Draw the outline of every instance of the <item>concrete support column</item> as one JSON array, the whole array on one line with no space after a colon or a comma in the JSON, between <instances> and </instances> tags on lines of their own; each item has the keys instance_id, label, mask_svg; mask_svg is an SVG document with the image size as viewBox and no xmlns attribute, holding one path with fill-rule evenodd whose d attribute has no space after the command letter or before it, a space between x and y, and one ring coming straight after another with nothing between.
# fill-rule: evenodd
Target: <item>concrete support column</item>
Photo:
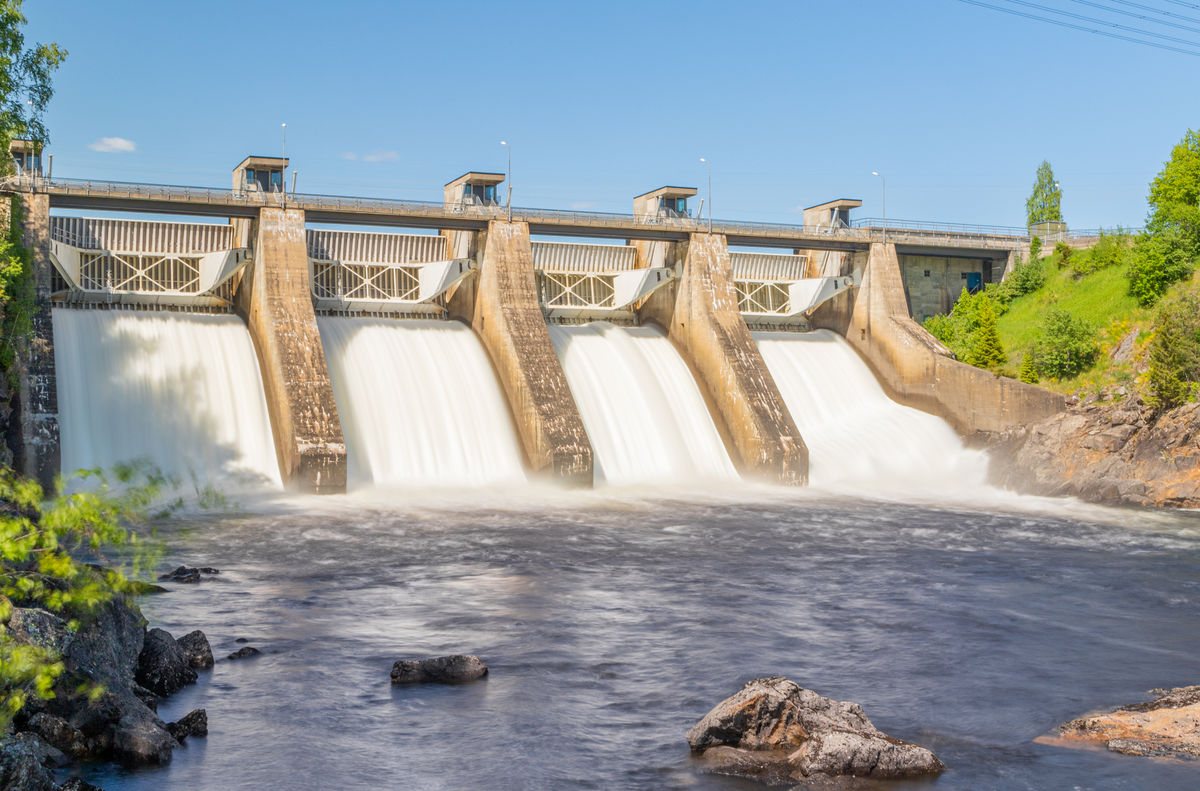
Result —
<instances>
[{"instance_id":1,"label":"concrete support column","mask_svg":"<svg viewBox=\"0 0 1200 791\"><path fill-rule=\"evenodd\" d=\"M841 332L868 363L890 396L903 403L944 418L963 435L978 431L995 432L1032 423L1065 409L1065 396L953 360L950 351L911 317L908 308L895 245L871 244L860 286L816 309L811 324Z\"/></svg>"},{"instance_id":2,"label":"concrete support column","mask_svg":"<svg viewBox=\"0 0 1200 791\"><path fill-rule=\"evenodd\" d=\"M531 468L573 485L590 486L593 480L593 450L545 323L538 298L528 224L493 220L474 242L479 254L479 275L462 282L447 301L450 315L468 322L481 339L497 371Z\"/></svg>"},{"instance_id":3,"label":"concrete support column","mask_svg":"<svg viewBox=\"0 0 1200 791\"><path fill-rule=\"evenodd\" d=\"M668 329L669 337L696 374L706 398L724 427L744 473L791 485L804 485L808 478L808 449L776 386L739 311L725 236L697 233L691 235L676 283L653 294L639 310L639 315Z\"/></svg>"},{"instance_id":4,"label":"concrete support column","mask_svg":"<svg viewBox=\"0 0 1200 791\"><path fill-rule=\"evenodd\" d=\"M235 306L247 322L259 360L282 478L286 484L313 493L337 493L345 491L347 470L343 436L313 308L303 210L266 207L259 211L252 262L243 274L235 295Z\"/></svg>"},{"instance_id":5,"label":"concrete support column","mask_svg":"<svg viewBox=\"0 0 1200 791\"><path fill-rule=\"evenodd\" d=\"M25 475L36 478L49 492L59 471L61 462L53 326L50 298L54 268L50 257L49 196L45 194L21 193L21 227L23 244L31 252L36 295L36 309L32 318L33 332L26 361L18 361L20 384L19 411L20 437L14 460L16 467Z\"/></svg>"}]
</instances>

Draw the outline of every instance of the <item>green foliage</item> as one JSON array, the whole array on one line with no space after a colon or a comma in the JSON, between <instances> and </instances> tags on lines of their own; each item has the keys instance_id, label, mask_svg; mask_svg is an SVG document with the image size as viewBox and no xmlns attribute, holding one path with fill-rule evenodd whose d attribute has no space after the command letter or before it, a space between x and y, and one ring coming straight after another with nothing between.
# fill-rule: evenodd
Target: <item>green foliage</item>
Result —
<instances>
[{"instance_id":1,"label":"green foliage","mask_svg":"<svg viewBox=\"0 0 1200 791\"><path fill-rule=\"evenodd\" d=\"M1132 263L1129 270L1130 291L1144 307L1155 304L1171 284L1187 277L1195 267L1200 251L1200 178L1200 132L1188 130L1183 140L1173 148L1171 157L1151 183L1148 198L1151 209L1145 232L1135 245Z\"/></svg>"},{"instance_id":2,"label":"green foliage","mask_svg":"<svg viewBox=\"0 0 1200 791\"><path fill-rule=\"evenodd\" d=\"M1160 212L1169 211L1176 206L1196 206L1200 201L1200 131L1189 129L1181 142L1172 149L1171 157L1150 185L1148 201L1152 209L1152 226Z\"/></svg>"},{"instance_id":3,"label":"green foliage","mask_svg":"<svg viewBox=\"0 0 1200 791\"><path fill-rule=\"evenodd\" d=\"M1027 217L1027 227L1039 222L1062 222L1061 206L1062 192L1055 179L1051 166L1048 161L1043 161L1037 171L1032 191L1026 203Z\"/></svg>"},{"instance_id":4,"label":"green foliage","mask_svg":"<svg viewBox=\"0 0 1200 791\"><path fill-rule=\"evenodd\" d=\"M1022 262L1018 255L1014 268L1001 285L1011 298L1035 292L1044 286L1046 278L1045 269L1041 260L1033 258L1027 262Z\"/></svg>"},{"instance_id":5,"label":"green foliage","mask_svg":"<svg viewBox=\"0 0 1200 791\"><path fill-rule=\"evenodd\" d=\"M86 490L67 492L61 488L51 501L43 503L43 491L36 482L16 476L10 469L0 469L0 501L8 505L0 514L0 625L8 622L13 605L42 607L62 616L72 629L115 595L136 590L121 570L105 556L107 551L120 548L134 573L155 560L153 551L130 528L158 495L165 478L138 465L125 465L113 471L119 487L110 488L107 477L95 470L80 473L80 477L94 486ZM60 658L43 649L17 643L5 629L0 628L0 730L31 695L47 698L62 669ZM105 563L98 567L88 561Z\"/></svg>"},{"instance_id":6,"label":"green foliage","mask_svg":"<svg viewBox=\"0 0 1200 791\"><path fill-rule=\"evenodd\" d=\"M1030 247L1030 260L1035 261L1040 259L1042 248L1043 246L1041 238L1035 235L1031 238Z\"/></svg>"},{"instance_id":7,"label":"green foliage","mask_svg":"<svg viewBox=\"0 0 1200 791\"><path fill-rule=\"evenodd\" d=\"M996 319L991 300L985 297L980 304L978 312L978 325L969 357L966 361L973 365L986 368L994 368L1008 361L997 330Z\"/></svg>"},{"instance_id":8,"label":"green foliage","mask_svg":"<svg viewBox=\"0 0 1200 791\"><path fill-rule=\"evenodd\" d=\"M26 48L23 30L26 20L21 12L22 0L0 0L0 146L6 152L12 138L30 139L45 144L50 140L42 119L46 108L53 94L51 75L66 58L67 52L56 44L37 44Z\"/></svg>"},{"instance_id":9,"label":"green foliage","mask_svg":"<svg viewBox=\"0 0 1200 791\"><path fill-rule=\"evenodd\" d=\"M1052 378L1061 379L1077 375L1094 364L1099 354L1099 346L1096 329L1087 322L1062 309L1050 309L1040 327L1038 340L1035 346L1035 361L1040 375Z\"/></svg>"},{"instance_id":10,"label":"green foliage","mask_svg":"<svg viewBox=\"0 0 1200 791\"><path fill-rule=\"evenodd\" d=\"M1106 268L1124 265L1130 261L1133 242L1132 236L1126 231L1119 227L1114 231L1101 231L1098 239L1086 255L1073 256L1071 270L1078 277Z\"/></svg>"},{"instance_id":11,"label":"green foliage","mask_svg":"<svg viewBox=\"0 0 1200 791\"><path fill-rule=\"evenodd\" d=\"M1149 402L1162 411L1180 405L1192 397L1200 380L1200 295L1194 292L1186 292L1164 303L1155 320L1149 348L1149 370L1148 374Z\"/></svg>"},{"instance_id":12,"label":"green foliage","mask_svg":"<svg viewBox=\"0 0 1200 791\"><path fill-rule=\"evenodd\" d=\"M32 334L32 318L36 309L35 292L31 255L20 243L19 227L22 205L18 197L12 196L10 200L12 222L6 236L0 239L0 328L0 370L12 392L18 387L16 360L25 349Z\"/></svg>"},{"instance_id":13,"label":"green foliage","mask_svg":"<svg viewBox=\"0 0 1200 791\"><path fill-rule=\"evenodd\" d=\"M1039 380L1036 363L1033 354L1027 353L1022 360L1018 375L1018 379L1023 382L1031 384L1036 384Z\"/></svg>"},{"instance_id":14,"label":"green foliage","mask_svg":"<svg viewBox=\"0 0 1200 791\"><path fill-rule=\"evenodd\" d=\"M1059 241L1055 247L1054 253L1057 258L1060 267L1065 267L1069 265L1074 254L1074 249L1066 241Z\"/></svg>"},{"instance_id":15,"label":"green foliage","mask_svg":"<svg viewBox=\"0 0 1200 791\"><path fill-rule=\"evenodd\" d=\"M1191 242L1179 228L1168 227L1157 232L1142 234L1133 248L1132 259L1128 270L1129 292L1143 306L1153 306L1172 284L1187 277L1195 267L1196 258Z\"/></svg>"}]
</instances>

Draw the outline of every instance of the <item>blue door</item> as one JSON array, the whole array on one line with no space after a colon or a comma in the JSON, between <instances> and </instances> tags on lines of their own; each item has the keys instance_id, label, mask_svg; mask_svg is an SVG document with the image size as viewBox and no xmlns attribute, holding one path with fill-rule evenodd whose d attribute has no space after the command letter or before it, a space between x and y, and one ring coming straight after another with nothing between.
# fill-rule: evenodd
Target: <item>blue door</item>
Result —
<instances>
[{"instance_id":1,"label":"blue door","mask_svg":"<svg viewBox=\"0 0 1200 791\"><path fill-rule=\"evenodd\" d=\"M968 272L966 275L966 284L968 292L972 294L976 293L982 289L982 273L976 272Z\"/></svg>"}]
</instances>

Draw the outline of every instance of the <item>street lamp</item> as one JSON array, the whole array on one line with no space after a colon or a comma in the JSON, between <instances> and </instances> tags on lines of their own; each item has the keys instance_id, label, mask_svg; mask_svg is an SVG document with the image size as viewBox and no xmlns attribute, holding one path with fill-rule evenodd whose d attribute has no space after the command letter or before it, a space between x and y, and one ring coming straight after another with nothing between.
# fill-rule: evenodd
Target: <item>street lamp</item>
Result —
<instances>
[{"instance_id":1,"label":"street lamp","mask_svg":"<svg viewBox=\"0 0 1200 791\"><path fill-rule=\"evenodd\" d=\"M711 161L705 157L701 157L699 161L706 164L707 168L707 175L708 187L707 191L708 209L708 231L710 235L712 232L712 210L711 187Z\"/></svg>"},{"instance_id":2,"label":"street lamp","mask_svg":"<svg viewBox=\"0 0 1200 791\"><path fill-rule=\"evenodd\" d=\"M882 209L883 231L883 243L886 247L886 180L884 176L877 171L872 171L872 175L881 178L882 186Z\"/></svg>"},{"instance_id":3,"label":"street lamp","mask_svg":"<svg viewBox=\"0 0 1200 791\"><path fill-rule=\"evenodd\" d=\"M508 222L512 223L511 196L512 192L511 173L511 146L507 141L503 140L499 143L507 149L507 170L506 174L507 192L506 207Z\"/></svg>"}]
</instances>

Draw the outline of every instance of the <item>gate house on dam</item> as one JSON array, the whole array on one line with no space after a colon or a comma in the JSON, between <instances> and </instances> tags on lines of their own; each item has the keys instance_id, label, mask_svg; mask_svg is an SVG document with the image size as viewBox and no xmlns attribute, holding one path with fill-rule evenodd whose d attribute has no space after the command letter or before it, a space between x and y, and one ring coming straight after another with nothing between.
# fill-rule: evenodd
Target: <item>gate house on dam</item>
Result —
<instances>
[{"instance_id":1,"label":"gate house on dam","mask_svg":"<svg viewBox=\"0 0 1200 791\"><path fill-rule=\"evenodd\" d=\"M24 203L23 231L34 258L39 313L21 397L17 461L25 472L45 480L88 457L87 442L61 433L81 431L64 364L78 352L56 346L55 329L80 311L118 311L134 320L191 315L199 333L210 323L258 362L223 376L253 377L243 411L265 410L270 472L288 486L319 493L345 491L348 481L381 480L390 464L376 457L381 421L398 421L393 445L411 444L429 459L469 458L486 439L460 434L453 449L404 425L403 389L450 421L471 421L491 407L479 384L449 386L447 377L477 355L496 381L497 405L525 472L577 485L653 476L655 465L688 464L708 453L710 466L789 485L808 481L809 451L750 331L834 330L859 353L892 398L947 419L961 433L1002 430L1061 410L1060 396L959 363L913 319L947 309L959 290L999 279L1028 238L894 227L883 229L849 225L850 200L820 205L798 225L700 220L690 215L691 188L664 187L636 197L631 215L502 207L498 197L503 175L470 171L446 185L440 203L287 193L284 159L249 156L234 170L231 189L163 186L47 178L27 167L4 185ZM601 435L592 388L623 384L606 375L588 381L586 353L632 348L647 361L622 376L674 376L660 408L626 410L621 443ZM344 365L338 332L351 320L375 333L410 327L438 340L414 347L399 371ZM365 415L357 377L392 376L374 419ZM214 465L239 458L246 428L238 428L213 451ZM689 448L655 456L659 434Z\"/></svg>"}]
</instances>

